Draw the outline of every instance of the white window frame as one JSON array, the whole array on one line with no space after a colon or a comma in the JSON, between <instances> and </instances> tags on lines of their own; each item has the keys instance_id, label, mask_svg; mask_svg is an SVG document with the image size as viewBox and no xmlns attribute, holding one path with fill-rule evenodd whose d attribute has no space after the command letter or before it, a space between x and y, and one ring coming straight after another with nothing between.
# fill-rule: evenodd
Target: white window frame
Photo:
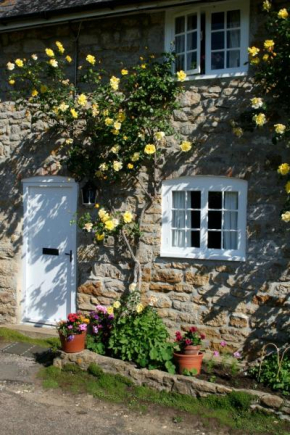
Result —
<instances>
[{"instance_id":1,"label":"white window frame","mask_svg":"<svg viewBox=\"0 0 290 435\"><path fill-rule=\"evenodd\" d=\"M195 79L218 78L242 76L247 75L248 71L248 64L244 65L248 60L248 54L247 49L249 45L249 15L250 11L249 4L249 0L233 0L220 3L213 3L197 6L194 5L166 11L165 26L165 52L174 51L175 25L175 18L192 14L197 12L199 27L200 25L200 14L205 12L206 18L206 27L205 65L205 74L200 74L200 65L198 65L196 70L191 70L185 71L187 74L187 79ZM241 16L240 67L236 68L227 68L216 70L211 70L211 14L217 12L225 12L237 9L241 10ZM199 58L200 56L200 36L198 39L199 44L198 51Z\"/></svg>"},{"instance_id":2,"label":"white window frame","mask_svg":"<svg viewBox=\"0 0 290 435\"><path fill-rule=\"evenodd\" d=\"M164 181L162 185L162 219L161 242L161 257L184 258L236 261L246 261L246 222L247 200L247 181L228 177L194 176L192 177L183 177ZM230 249L217 249L207 248L208 220L208 210L207 193L211 191L232 192L230 191L238 192L238 247L236 250ZM172 238L172 192L177 191L193 191L196 190L201 191L201 214L200 237L200 248L188 247L173 247Z\"/></svg>"}]
</instances>

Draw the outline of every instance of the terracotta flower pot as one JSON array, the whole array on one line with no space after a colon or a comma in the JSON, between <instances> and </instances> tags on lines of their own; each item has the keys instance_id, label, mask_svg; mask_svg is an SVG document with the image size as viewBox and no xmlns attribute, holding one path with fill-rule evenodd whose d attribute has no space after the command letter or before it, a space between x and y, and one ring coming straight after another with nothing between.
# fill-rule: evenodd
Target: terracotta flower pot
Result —
<instances>
[{"instance_id":1,"label":"terracotta flower pot","mask_svg":"<svg viewBox=\"0 0 290 435\"><path fill-rule=\"evenodd\" d=\"M183 374L184 369L190 370L194 369L197 371L197 375L200 374L201 370L202 362L203 358L203 354L204 353L200 352L196 355L192 354L187 355L183 353L174 353L174 359L177 364L178 364L178 368L179 374Z\"/></svg>"},{"instance_id":2,"label":"terracotta flower pot","mask_svg":"<svg viewBox=\"0 0 290 435\"><path fill-rule=\"evenodd\" d=\"M61 333L60 335L61 347L64 352L69 353L75 353L83 351L85 348L86 331L85 331L80 334L73 334L67 337L64 337Z\"/></svg>"},{"instance_id":3,"label":"terracotta flower pot","mask_svg":"<svg viewBox=\"0 0 290 435\"><path fill-rule=\"evenodd\" d=\"M183 351L182 353L186 355L198 355L200 351L201 346L199 345L188 345L186 346L185 346Z\"/></svg>"}]
</instances>

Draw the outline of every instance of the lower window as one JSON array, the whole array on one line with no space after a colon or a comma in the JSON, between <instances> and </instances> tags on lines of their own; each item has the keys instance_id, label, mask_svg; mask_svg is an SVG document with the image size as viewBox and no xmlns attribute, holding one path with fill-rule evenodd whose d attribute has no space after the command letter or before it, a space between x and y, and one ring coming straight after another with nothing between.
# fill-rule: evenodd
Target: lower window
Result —
<instances>
[{"instance_id":1,"label":"lower window","mask_svg":"<svg viewBox=\"0 0 290 435\"><path fill-rule=\"evenodd\" d=\"M237 260L245 260L247 181L223 177L201 177L197 176L165 181L163 185L163 196L162 200L163 210L161 256L218 259Z\"/></svg>"}]
</instances>

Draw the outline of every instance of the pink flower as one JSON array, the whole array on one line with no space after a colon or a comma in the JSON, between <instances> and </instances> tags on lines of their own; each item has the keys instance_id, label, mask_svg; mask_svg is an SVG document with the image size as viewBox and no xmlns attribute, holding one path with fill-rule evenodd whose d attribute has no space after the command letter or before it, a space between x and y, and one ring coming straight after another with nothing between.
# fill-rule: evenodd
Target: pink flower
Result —
<instances>
[{"instance_id":1,"label":"pink flower","mask_svg":"<svg viewBox=\"0 0 290 435\"><path fill-rule=\"evenodd\" d=\"M176 341L181 341L182 340L182 336L180 332L178 330L175 334L176 338Z\"/></svg>"},{"instance_id":2,"label":"pink flower","mask_svg":"<svg viewBox=\"0 0 290 435\"><path fill-rule=\"evenodd\" d=\"M237 351L233 353L233 356L236 358L240 358L241 356L240 352Z\"/></svg>"},{"instance_id":3,"label":"pink flower","mask_svg":"<svg viewBox=\"0 0 290 435\"><path fill-rule=\"evenodd\" d=\"M78 328L80 331L86 331L87 329L87 325L85 324L80 324Z\"/></svg>"},{"instance_id":4,"label":"pink flower","mask_svg":"<svg viewBox=\"0 0 290 435\"><path fill-rule=\"evenodd\" d=\"M213 354L214 357L218 357L219 356L219 352L218 351L214 351Z\"/></svg>"},{"instance_id":5,"label":"pink flower","mask_svg":"<svg viewBox=\"0 0 290 435\"><path fill-rule=\"evenodd\" d=\"M221 341L220 344L223 348L224 347L228 344L224 341Z\"/></svg>"},{"instance_id":6,"label":"pink flower","mask_svg":"<svg viewBox=\"0 0 290 435\"><path fill-rule=\"evenodd\" d=\"M197 332L197 328L195 327L191 327L190 330L190 332L195 333L193 332Z\"/></svg>"},{"instance_id":7,"label":"pink flower","mask_svg":"<svg viewBox=\"0 0 290 435\"><path fill-rule=\"evenodd\" d=\"M200 335L201 340L204 340L206 337L206 335L202 333Z\"/></svg>"},{"instance_id":8,"label":"pink flower","mask_svg":"<svg viewBox=\"0 0 290 435\"><path fill-rule=\"evenodd\" d=\"M192 343L193 342L189 339L185 339L185 344L187 345L191 345Z\"/></svg>"}]
</instances>

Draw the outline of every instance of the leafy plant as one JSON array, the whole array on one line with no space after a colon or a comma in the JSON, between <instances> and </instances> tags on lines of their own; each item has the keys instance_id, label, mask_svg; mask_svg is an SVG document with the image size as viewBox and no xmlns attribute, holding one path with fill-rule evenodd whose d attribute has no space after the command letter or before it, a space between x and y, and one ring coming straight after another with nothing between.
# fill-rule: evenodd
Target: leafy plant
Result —
<instances>
[{"instance_id":1,"label":"leafy plant","mask_svg":"<svg viewBox=\"0 0 290 435\"><path fill-rule=\"evenodd\" d=\"M192 345L193 346L197 346L201 344L202 340L206 339L205 338L205 335L199 332L197 328L193 326L191 328L182 335L180 331L175 332L176 339L175 340L175 344L176 348L180 351L184 351L185 347L188 346Z\"/></svg>"},{"instance_id":2,"label":"leafy plant","mask_svg":"<svg viewBox=\"0 0 290 435\"><path fill-rule=\"evenodd\" d=\"M279 390L282 394L286 395L290 395L290 357L285 355L280 365L276 354L273 353L265 358L260 365L258 364L249 370L249 374L253 376L259 383L262 383L266 386L268 386L274 390Z\"/></svg>"},{"instance_id":3,"label":"leafy plant","mask_svg":"<svg viewBox=\"0 0 290 435\"><path fill-rule=\"evenodd\" d=\"M185 376L196 376L198 372L195 368L191 369L188 369L184 368L182 374Z\"/></svg>"}]
</instances>

